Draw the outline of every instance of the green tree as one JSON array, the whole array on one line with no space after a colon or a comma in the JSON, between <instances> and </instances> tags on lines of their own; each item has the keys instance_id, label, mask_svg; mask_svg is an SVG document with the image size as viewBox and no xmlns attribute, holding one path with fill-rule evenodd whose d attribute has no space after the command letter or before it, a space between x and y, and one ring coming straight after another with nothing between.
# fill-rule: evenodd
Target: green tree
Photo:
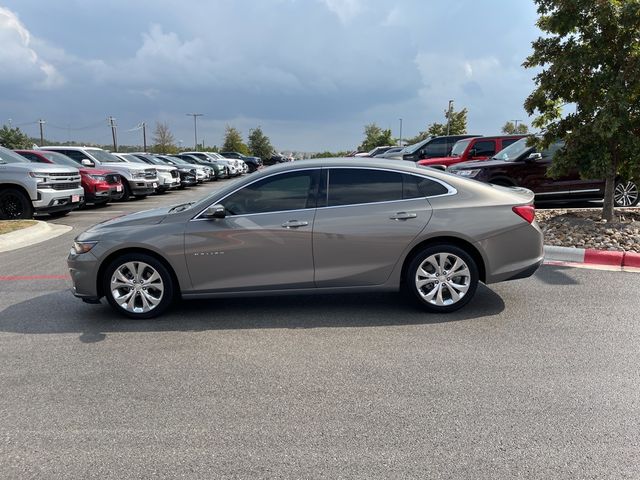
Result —
<instances>
[{"instance_id":1,"label":"green tree","mask_svg":"<svg viewBox=\"0 0 640 480\"><path fill-rule=\"evenodd\" d=\"M238 152L244 155L249 155L249 149L243 141L241 133L234 127L227 125L225 128L225 134L222 149L221 151L228 152L233 151Z\"/></svg>"},{"instance_id":2,"label":"green tree","mask_svg":"<svg viewBox=\"0 0 640 480\"><path fill-rule=\"evenodd\" d=\"M273 155L274 149L270 142L270 140L263 132L259 126L250 130L248 138L248 147L251 155L259 157L263 159L268 159Z\"/></svg>"},{"instance_id":3,"label":"green tree","mask_svg":"<svg viewBox=\"0 0 640 480\"><path fill-rule=\"evenodd\" d=\"M364 130L365 138L362 143L357 149L362 152L367 152L378 146L386 146L395 144L392 134L391 129L383 129L374 123L366 125Z\"/></svg>"},{"instance_id":4,"label":"green tree","mask_svg":"<svg viewBox=\"0 0 640 480\"><path fill-rule=\"evenodd\" d=\"M543 68L535 77L536 88L525 101L525 108L529 114L538 114L532 125L545 131L539 145L546 146L559 139L565 139L565 146L556 154L551 167L551 175L560 177L576 167L585 178L605 178L606 184L602 218L608 221L613 220L614 194L618 177L637 179L640 173L639 155L640 149L640 0L535 0L539 17L537 24L544 34L533 43L533 52L523 64L528 68ZM575 104L575 112L563 115L562 107L567 104Z\"/></svg>"},{"instance_id":5,"label":"green tree","mask_svg":"<svg viewBox=\"0 0 640 480\"><path fill-rule=\"evenodd\" d=\"M451 111L447 110L444 111L445 123L439 123L435 122L429 125L425 131L422 131L415 137L407 139L407 144L419 143L429 137L449 135L461 135L467 133L467 120L468 110L465 108L459 111L455 111L452 106Z\"/></svg>"},{"instance_id":6,"label":"green tree","mask_svg":"<svg viewBox=\"0 0 640 480\"><path fill-rule=\"evenodd\" d=\"M520 123L516 126L514 122L508 121L502 126L502 132L507 135L528 134L529 132L529 126L523 123Z\"/></svg>"},{"instance_id":7,"label":"green tree","mask_svg":"<svg viewBox=\"0 0 640 480\"><path fill-rule=\"evenodd\" d=\"M169 128L168 124L165 122L156 122L156 126L152 137L153 145L152 150L156 153L176 153L178 150L176 146L174 137Z\"/></svg>"},{"instance_id":8,"label":"green tree","mask_svg":"<svg viewBox=\"0 0 640 480\"><path fill-rule=\"evenodd\" d=\"M10 149L27 149L32 147L33 141L17 127L11 128L4 124L1 130L0 128L0 145Z\"/></svg>"}]
</instances>

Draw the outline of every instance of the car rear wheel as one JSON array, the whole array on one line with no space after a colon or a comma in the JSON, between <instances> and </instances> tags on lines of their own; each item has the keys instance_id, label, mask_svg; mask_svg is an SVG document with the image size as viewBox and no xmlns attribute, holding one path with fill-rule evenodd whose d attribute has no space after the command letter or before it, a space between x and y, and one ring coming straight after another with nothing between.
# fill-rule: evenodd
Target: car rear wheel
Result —
<instances>
[{"instance_id":1,"label":"car rear wheel","mask_svg":"<svg viewBox=\"0 0 640 480\"><path fill-rule=\"evenodd\" d=\"M476 291L479 280L478 268L474 260L464 249L451 245L441 244L428 247L413 258L406 272L405 283L409 291L422 307L428 311L438 313L446 313L455 311L467 304L472 298Z\"/></svg>"},{"instance_id":2,"label":"car rear wheel","mask_svg":"<svg viewBox=\"0 0 640 480\"><path fill-rule=\"evenodd\" d=\"M0 191L0 220L14 220L31 219L33 216L33 207L29 198L19 190L11 188Z\"/></svg>"},{"instance_id":3,"label":"car rear wheel","mask_svg":"<svg viewBox=\"0 0 640 480\"><path fill-rule=\"evenodd\" d=\"M637 205L640 199L639 189L636 183L631 181L619 181L616 185L614 192L614 203L616 207L631 207Z\"/></svg>"},{"instance_id":4,"label":"car rear wheel","mask_svg":"<svg viewBox=\"0 0 640 480\"><path fill-rule=\"evenodd\" d=\"M118 312L130 318L139 319L149 319L160 315L169 308L172 302L174 290L172 277L163 263L151 256L144 254L133 253L121 256L112 262L106 269L103 280L105 294L110 305Z\"/></svg>"}]
</instances>

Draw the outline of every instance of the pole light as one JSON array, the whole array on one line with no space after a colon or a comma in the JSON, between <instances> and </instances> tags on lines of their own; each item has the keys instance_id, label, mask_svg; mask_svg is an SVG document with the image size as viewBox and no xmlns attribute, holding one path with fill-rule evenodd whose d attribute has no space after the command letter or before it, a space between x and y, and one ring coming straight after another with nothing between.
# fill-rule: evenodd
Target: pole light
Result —
<instances>
[{"instance_id":1,"label":"pole light","mask_svg":"<svg viewBox=\"0 0 640 480\"><path fill-rule=\"evenodd\" d=\"M403 119L401 118L399 118L399 146L402 146L402 133Z\"/></svg>"},{"instance_id":2,"label":"pole light","mask_svg":"<svg viewBox=\"0 0 640 480\"><path fill-rule=\"evenodd\" d=\"M198 152L197 132L197 118L204 115L205 114L199 113L187 113L186 115L188 116L192 116L194 120L194 150Z\"/></svg>"},{"instance_id":3,"label":"pole light","mask_svg":"<svg viewBox=\"0 0 640 480\"><path fill-rule=\"evenodd\" d=\"M449 100L447 118L447 136L451 135L450 134L451 116L454 100Z\"/></svg>"}]
</instances>

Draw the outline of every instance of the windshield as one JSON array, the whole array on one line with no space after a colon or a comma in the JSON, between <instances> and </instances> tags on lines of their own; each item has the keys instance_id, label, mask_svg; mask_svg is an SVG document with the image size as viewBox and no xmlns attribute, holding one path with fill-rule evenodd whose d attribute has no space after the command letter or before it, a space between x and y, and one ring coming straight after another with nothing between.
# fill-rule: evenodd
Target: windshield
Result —
<instances>
[{"instance_id":1,"label":"windshield","mask_svg":"<svg viewBox=\"0 0 640 480\"><path fill-rule=\"evenodd\" d=\"M79 164L67 156L63 154L57 152L47 151L40 151L39 154L56 164L69 166L71 167L78 168Z\"/></svg>"},{"instance_id":2,"label":"windshield","mask_svg":"<svg viewBox=\"0 0 640 480\"><path fill-rule=\"evenodd\" d=\"M106 151L98 149L91 149L86 151L100 162L105 163L124 163L125 161Z\"/></svg>"},{"instance_id":3,"label":"windshield","mask_svg":"<svg viewBox=\"0 0 640 480\"><path fill-rule=\"evenodd\" d=\"M465 140L461 140L455 143L452 149L451 153L451 157L460 157L465 151L472 139L467 139Z\"/></svg>"},{"instance_id":4,"label":"windshield","mask_svg":"<svg viewBox=\"0 0 640 480\"><path fill-rule=\"evenodd\" d=\"M534 148L527 145L527 138L523 138L521 139L502 150L492 158L505 161L515 161L527 151L532 151Z\"/></svg>"},{"instance_id":5,"label":"windshield","mask_svg":"<svg viewBox=\"0 0 640 480\"><path fill-rule=\"evenodd\" d=\"M428 137L428 138L424 140L421 142L407 146L404 148L403 153L411 154L415 152L416 151L428 141L434 137Z\"/></svg>"},{"instance_id":6,"label":"windshield","mask_svg":"<svg viewBox=\"0 0 640 480\"><path fill-rule=\"evenodd\" d=\"M26 158L7 149L3 147L0 147L0 164L17 163L31 163Z\"/></svg>"},{"instance_id":7,"label":"windshield","mask_svg":"<svg viewBox=\"0 0 640 480\"><path fill-rule=\"evenodd\" d=\"M131 163L146 163L145 161L141 159L134 155L128 154L120 154L122 158Z\"/></svg>"},{"instance_id":8,"label":"windshield","mask_svg":"<svg viewBox=\"0 0 640 480\"><path fill-rule=\"evenodd\" d=\"M171 157L170 162L174 162L178 164L183 164L188 165L193 164L177 157Z\"/></svg>"}]
</instances>

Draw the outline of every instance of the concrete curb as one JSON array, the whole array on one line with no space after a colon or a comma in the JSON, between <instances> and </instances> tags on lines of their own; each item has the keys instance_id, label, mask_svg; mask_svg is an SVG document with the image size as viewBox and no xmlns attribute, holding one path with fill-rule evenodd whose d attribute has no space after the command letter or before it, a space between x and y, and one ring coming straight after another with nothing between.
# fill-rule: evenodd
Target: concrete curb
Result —
<instances>
[{"instance_id":1,"label":"concrete curb","mask_svg":"<svg viewBox=\"0 0 640 480\"><path fill-rule=\"evenodd\" d=\"M640 253L621 251L608 251L592 249L584 249L567 247L551 246L544 246L545 261L556 262L562 262L578 264L587 264L614 267L625 267L640 268Z\"/></svg>"},{"instance_id":2,"label":"concrete curb","mask_svg":"<svg viewBox=\"0 0 640 480\"><path fill-rule=\"evenodd\" d=\"M10 251L40 243L64 234L72 230L72 227L64 225L50 224L43 221L37 221L37 223L31 227L0 235L0 252L5 252Z\"/></svg>"}]
</instances>

